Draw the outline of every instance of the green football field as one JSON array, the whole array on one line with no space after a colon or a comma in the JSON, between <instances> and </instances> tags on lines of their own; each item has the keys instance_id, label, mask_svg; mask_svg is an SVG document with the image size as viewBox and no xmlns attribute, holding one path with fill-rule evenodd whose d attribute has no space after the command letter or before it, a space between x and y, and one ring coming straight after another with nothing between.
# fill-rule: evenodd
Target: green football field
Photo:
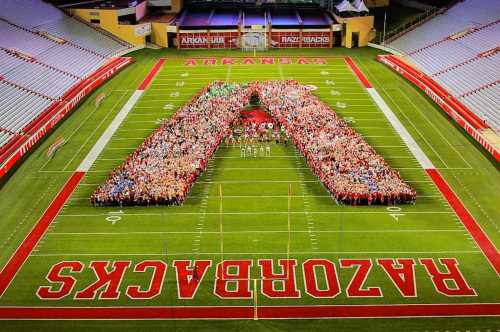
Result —
<instances>
[{"instance_id":1,"label":"green football field","mask_svg":"<svg viewBox=\"0 0 500 332\"><path fill-rule=\"evenodd\" d=\"M435 104L402 78L375 60L376 51L371 49L348 50L277 51L257 54L257 58L289 56L294 64L244 64L222 65L221 57L254 56L240 52L183 52L142 50L131 54L137 61L96 91L33 152L0 188L0 266L4 266L44 211L157 61L162 57L167 61L87 173L1 298L0 306L53 307L197 306L246 307L275 306L493 303L500 302L500 278L446 200L342 58L347 55L353 59L455 192L496 247L500 247L500 166L441 111ZM318 88L314 92L354 127L417 192L416 205L355 207L336 204L309 168L305 160L292 145L271 144L271 156L241 157L239 146L221 145L192 189L183 206L115 207L92 207L89 202L90 193L155 129L206 85L215 80L241 82L291 78ZM161 321L85 321L65 322L39 321L0 321L0 330L21 328L50 329L58 323L61 328L81 330L107 328L139 330L199 328L203 329L278 330L437 331L497 331L500 327L500 318L486 317L303 320ZM118 299L77 300L74 294L95 282L96 276L89 266L92 261L131 261L122 281ZM216 264L224 260L251 260L250 298L224 299L214 294ZM296 286L301 296L294 298L271 298L262 294L260 261L271 258L276 272L280 271L278 259L297 259ZM446 296L437 291L424 266L417 262L422 258L455 258L464 280L476 293L472 296ZM325 259L334 262L341 292L335 298L315 298L306 293L302 263L310 259ZM85 267L81 273L72 274L77 282L69 295L59 300L41 300L36 293L40 286L56 286L45 279L52 266L63 261L80 261ZM416 296L404 298L375 260L384 258L414 258ZM174 264L175 260L208 260L212 262L192 299L179 299ZM150 274L133 272L134 265L147 260L163 261L168 265L160 294L151 299L137 300L124 295L128 285L139 285L146 290L151 280ZM362 287L379 287L381 297L351 297L345 292L357 271L339 265L340 259L362 259L374 262ZM327 64L295 64L297 58L303 55L327 59ZM47 158L47 149L60 136L67 141L52 158ZM98 108L94 105L95 96L103 91L106 96ZM217 65L203 65L203 58L218 58ZM318 289L327 287L325 278L318 278ZM196 57L198 65L186 66L187 59ZM276 290L284 287L277 281Z\"/></svg>"}]
</instances>

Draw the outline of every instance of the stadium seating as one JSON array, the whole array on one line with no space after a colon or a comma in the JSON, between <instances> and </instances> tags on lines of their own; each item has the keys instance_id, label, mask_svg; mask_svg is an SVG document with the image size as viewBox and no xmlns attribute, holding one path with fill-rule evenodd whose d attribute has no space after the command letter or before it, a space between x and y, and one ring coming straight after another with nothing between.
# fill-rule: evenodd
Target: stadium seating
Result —
<instances>
[{"instance_id":1,"label":"stadium seating","mask_svg":"<svg viewBox=\"0 0 500 332\"><path fill-rule=\"evenodd\" d=\"M128 44L107 35L80 21L68 16L54 7L40 0L1 0L0 6L0 85L0 149L16 136L23 133L22 129L26 127L55 102L59 100L69 91L109 61L111 57L130 48Z\"/></svg>"},{"instance_id":2,"label":"stadium seating","mask_svg":"<svg viewBox=\"0 0 500 332\"><path fill-rule=\"evenodd\" d=\"M2 106L0 109L0 127L8 130L12 132L18 132L27 124L36 117L38 113L39 113L51 104L52 100L31 92L20 89L4 82L0 82L0 103Z\"/></svg>"},{"instance_id":3,"label":"stadium seating","mask_svg":"<svg viewBox=\"0 0 500 332\"><path fill-rule=\"evenodd\" d=\"M97 33L97 31L86 24L72 18L68 17L47 24L36 27L36 30L40 32L45 32L63 39L68 40L72 43L105 57L112 56L121 50L126 48L122 43L118 43L115 39L110 38L103 34Z\"/></svg>"},{"instance_id":4,"label":"stadium seating","mask_svg":"<svg viewBox=\"0 0 500 332\"><path fill-rule=\"evenodd\" d=\"M498 68L500 64L500 57L496 51L486 55L482 53L493 50L500 45L500 2L484 0L467 0L457 4L443 14L436 17L412 31L391 42L389 46L400 51L404 54L406 59L414 64L462 102L481 118L495 131L500 132L500 116L497 111L500 100L498 93L500 78L498 74Z\"/></svg>"}]
</instances>

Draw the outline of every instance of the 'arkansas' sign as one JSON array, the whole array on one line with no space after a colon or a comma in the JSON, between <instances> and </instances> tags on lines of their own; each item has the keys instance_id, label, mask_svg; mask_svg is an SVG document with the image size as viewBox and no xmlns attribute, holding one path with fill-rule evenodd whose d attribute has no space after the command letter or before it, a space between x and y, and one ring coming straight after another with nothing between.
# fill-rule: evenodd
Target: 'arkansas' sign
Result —
<instances>
[{"instance_id":1,"label":"'arkansas' sign","mask_svg":"<svg viewBox=\"0 0 500 332\"><path fill-rule=\"evenodd\" d=\"M236 48L238 45L238 36L237 32L213 32L209 34L207 33L180 33L179 36L180 48L221 48L225 49Z\"/></svg>"},{"instance_id":2,"label":"'arkansas' sign","mask_svg":"<svg viewBox=\"0 0 500 332\"><path fill-rule=\"evenodd\" d=\"M460 271L456 258L423 258L419 259L407 258L351 259L346 257L335 262L322 258L312 258L299 263L296 259L226 260L218 263L211 260L174 260L169 267L163 260L145 260L134 265L130 260L108 261L93 261L87 265L80 261L62 261L52 266L46 277L47 283L36 290L36 295L42 300L59 300L70 297L76 300L116 300L122 298L141 300L153 299L163 292L173 292L179 300L195 299L200 287L211 289L213 296L223 299L249 299L259 294L274 299L311 297L332 299L344 293L347 298L372 298L383 297L388 288L396 289L402 298L414 298L418 296L418 289L426 287L430 282L436 292L449 297L476 296L476 292L468 283ZM419 279L418 284L415 271L417 267L425 271L425 277ZM164 282L168 272L175 280L174 284ZM92 280L82 278L82 274L88 275L89 271L93 276ZM256 286L251 277L256 275ZM175 289L163 289L167 285Z\"/></svg>"}]
</instances>

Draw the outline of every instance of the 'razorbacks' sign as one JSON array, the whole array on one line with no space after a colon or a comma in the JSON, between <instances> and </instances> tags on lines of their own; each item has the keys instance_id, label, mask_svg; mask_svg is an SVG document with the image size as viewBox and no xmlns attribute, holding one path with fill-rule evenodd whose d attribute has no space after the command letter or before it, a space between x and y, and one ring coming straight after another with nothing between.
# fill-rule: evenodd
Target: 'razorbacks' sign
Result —
<instances>
[{"instance_id":1,"label":"'razorbacks' sign","mask_svg":"<svg viewBox=\"0 0 500 332\"><path fill-rule=\"evenodd\" d=\"M309 48L327 48L331 46L332 37L329 31L324 31L308 32L304 31L302 34L298 31L273 31L271 34L271 46L275 48L296 48L300 47Z\"/></svg>"},{"instance_id":2,"label":"'razorbacks' sign","mask_svg":"<svg viewBox=\"0 0 500 332\"><path fill-rule=\"evenodd\" d=\"M476 292L468 283L460 271L456 258L442 258L438 259L424 258L417 260L412 258L348 259L339 259L337 263L324 258L313 258L300 263L295 259L226 260L218 263L208 260L174 260L169 270L166 262L159 260L145 260L134 265L129 260L117 261L92 261L87 267L82 261L63 261L53 265L46 276L48 284L38 288L36 295L43 300L59 300L70 297L76 300L115 300L125 297L136 300L152 299L160 295L162 291L175 292L179 300L189 300L195 298L200 286L212 288L213 295L221 299L252 299L255 291L271 299L297 298L306 297L333 299L345 292L346 298L361 298L384 297L383 292L388 288L395 288L403 298L414 298L418 296L417 280L415 271L417 266L425 270L427 277L420 282L432 283L436 292L448 297L469 296L476 296ZM163 290L168 270L175 277L176 289ZM387 286L386 282L377 285L371 276L373 269L378 269L376 273L384 275L392 286ZM90 270L94 276L94 281L79 280L79 276L85 270ZM252 269L257 269L259 275L256 279L259 285L255 288L251 273ZM348 275L349 282L345 285L341 285L339 274ZM301 279L303 284L299 285Z\"/></svg>"}]
</instances>

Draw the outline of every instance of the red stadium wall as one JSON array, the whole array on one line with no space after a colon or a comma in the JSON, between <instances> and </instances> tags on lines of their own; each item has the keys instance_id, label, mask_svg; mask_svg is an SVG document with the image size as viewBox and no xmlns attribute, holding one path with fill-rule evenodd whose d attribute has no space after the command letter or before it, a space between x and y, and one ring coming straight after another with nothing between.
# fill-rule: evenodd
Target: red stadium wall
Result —
<instances>
[{"instance_id":1,"label":"red stadium wall","mask_svg":"<svg viewBox=\"0 0 500 332\"><path fill-rule=\"evenodd\" d=\"M210 48L219 49L233 49L238 47L238 31L211 31L209 32L180 32L178 35L178 43L180 49L206 49Z\"/></svg>"},{"instance_id":2,"label":"red stadium wall","mask_svg":"<svg viewBox=\"0 0 500 332\"><path fill-rule=\"evenodd\" d=\"M101 85L126 66L133 62L132 58L125 58L116 58L100 68L90 76L76 85L63 96L61 100L53 103L35 119L23 128L24 135L18 135L6 144L0 151L0 178L2 178L31 148L60 121L84 98L95 89Z\"/></svg>"},{"instance_id":3,"label":"red stadium wall","mask_svg":"<svg viewBox=\"0 0 500 332\"><path fill-rule=\"evenodd\" d=\"M271 46L274 48L297 48L301 47L306 48L327 48L331 47L332 42L331 38L332 38L330 31L303 31L301 36L300 30L293 31L287 30L272 30L271 33Z\"/></svg>"},{"instance_id":4,"label":"red stadium wall","mask_svg":"<svg viewBox=\"0 0 500 332\"><path fill-rule=\"evenodd\" d=\"M387 65L410 81L422 90L435 102L457 123L472 137L479 143L498 161L500 161L500 151L486 140L478 130L488 128L482 120L477 115L472 112L455 97L450 94L431 78L406 63L397 57L392 55L377 56L377 60Z\"/></svg>"}]
</instances>

